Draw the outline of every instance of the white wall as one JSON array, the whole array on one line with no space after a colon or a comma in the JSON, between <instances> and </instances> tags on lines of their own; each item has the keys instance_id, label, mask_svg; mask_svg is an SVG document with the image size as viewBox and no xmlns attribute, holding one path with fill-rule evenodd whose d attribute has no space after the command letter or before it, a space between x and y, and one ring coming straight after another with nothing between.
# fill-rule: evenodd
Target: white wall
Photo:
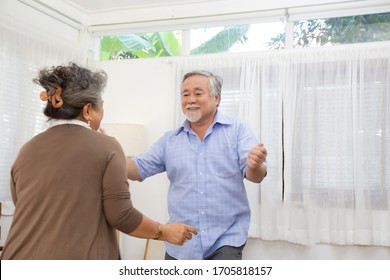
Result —
<instances>
[{"instance_id":1,"label":"white wall","mask_svg":"<svg viewBox=\"0 0 390 280\"><path fill-rule=\"evenodd\" d=\"M123 61L95 62L92 66L106 70L108 74L108 85L104 95L105 116L103 122L123 122L144 124L147 135L147 147L153 143L166 131L174 128L174 96L180 93L174 92L174 78L172 66L169 59L139 59L141 60ZM244 259L374 259L390 259L390 248L362 246L334 246L325 244L312 246L303 246L281 241L266 241L259 239L249 239L244 251ZM148 179L141 183L137 182L130 182L133 202L136 207L153 219L164 222L167 217L167 206L166 197L168 182L165 173ZM121 245L122 259L142 259L144 254L145 241L122 235ZM159 251L164 248L153 243L149 244L155 246ZM160 257L164 254L156 254Z\"/></svg>"}]
</instances>

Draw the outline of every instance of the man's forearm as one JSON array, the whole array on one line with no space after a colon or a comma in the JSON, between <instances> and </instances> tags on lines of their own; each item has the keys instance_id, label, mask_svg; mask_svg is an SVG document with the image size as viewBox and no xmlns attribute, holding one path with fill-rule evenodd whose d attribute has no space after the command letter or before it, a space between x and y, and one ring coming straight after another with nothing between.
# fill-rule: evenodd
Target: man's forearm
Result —
<instances>
[{"instance_id":1,"label":"man's forearm","mask_svg":"<svg viewBox=\"0 0 390 280\"><path fill-rule=\"evenodd\" d=\"M137 181L141 179L140 175L138 171L138 169L135 163L130 157L126 157L127 173L128 180L129 179L133 181Z\"/></svg>"},{"instance_id":2,"label":"man's forearm","mask_svg":"<svg viewBox=\"0 0 390 280\"><path fill-rule=\"evenodd\" d=\"M250 181L256 183L260 183L264 178L267 172L267 168L265 164L263 163L257 168L247 168L246 175L245 177Z\"/></svg>"}]
</instances>

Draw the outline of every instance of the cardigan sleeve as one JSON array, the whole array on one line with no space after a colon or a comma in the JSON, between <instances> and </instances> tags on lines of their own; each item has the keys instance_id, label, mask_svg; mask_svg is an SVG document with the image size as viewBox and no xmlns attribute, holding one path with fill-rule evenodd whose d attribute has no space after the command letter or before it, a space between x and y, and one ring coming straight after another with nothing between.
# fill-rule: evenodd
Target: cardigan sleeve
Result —
<instances>
[{"instance_id":1,"label":"cardigan sleeve","mask_svg":"<svg viewBox=\"0 0 390 280\"><path fill-rule=\"evenodd\" d=\"M127 177L125 156L121 146L115 138L110 138L107 143L108 148L107 165L103 177L103 208L106 219L109 224L115 228L127 234L131 232L138 227L142 220L143 216L132 204Z\"/></svg>"}]
</instances>

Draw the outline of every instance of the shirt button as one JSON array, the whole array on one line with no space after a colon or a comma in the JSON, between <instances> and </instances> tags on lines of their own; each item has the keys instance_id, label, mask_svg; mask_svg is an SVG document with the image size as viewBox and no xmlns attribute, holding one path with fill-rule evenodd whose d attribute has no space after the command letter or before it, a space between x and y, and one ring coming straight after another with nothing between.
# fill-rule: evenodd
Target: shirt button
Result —
<instances>
[{"instance_id":1,"label":"shirt button","mask_svg":"<svg viewBox=\"0 0 390 280\"><path fill-rule=\"evenodd\" d=\"M200 176L201 175L204 173L200 172Z\"/></svg>"},{"instance_id":2,"label":"shirt button","mask_svg":"<svg viewBox=\"0 0 390 280\"><path fill-rule=\"evenodd\" d=\"M202 191L199 193L203 195L203 191Z\"/></svg>"},{"instance_id":3,"label":"shirt button","mask_svg":"<svg viewBox=\"0 0 390 280\"><path fill-rule=\"evenodd\" d=\"M204 213L204 211L201 211L202 216Z\"/></svg>"}]
</instances>

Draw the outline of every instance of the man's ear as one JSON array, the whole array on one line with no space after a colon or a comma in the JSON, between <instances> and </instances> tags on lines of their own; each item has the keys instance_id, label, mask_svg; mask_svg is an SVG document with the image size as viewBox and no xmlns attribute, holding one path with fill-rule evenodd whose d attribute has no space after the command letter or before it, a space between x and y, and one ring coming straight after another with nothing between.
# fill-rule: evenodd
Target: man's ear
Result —
<instances>
[{"instance_id":1,"label":"man's ear","mask_svg":"<svg viewBox=\"0 0 390 280\"><path fill-rule=\"evenodd\" d=\"M215 99L217 103L217 108L219 106L221 99L221 94L219 93L215 95Z\"/></svg>"},{"instance_id":2,"label":"man's ear","mask_svg":"<svg viewBox=\"0 0 390 280\"><path fill-rule=\"evenodd\" d=\"M83 117L86 121L90 121L91 119L90 112L92 108L92 104L90 103L86 104L83 108L83 112L82 110L83 116Z\"/></svg>"}]
</instances>

